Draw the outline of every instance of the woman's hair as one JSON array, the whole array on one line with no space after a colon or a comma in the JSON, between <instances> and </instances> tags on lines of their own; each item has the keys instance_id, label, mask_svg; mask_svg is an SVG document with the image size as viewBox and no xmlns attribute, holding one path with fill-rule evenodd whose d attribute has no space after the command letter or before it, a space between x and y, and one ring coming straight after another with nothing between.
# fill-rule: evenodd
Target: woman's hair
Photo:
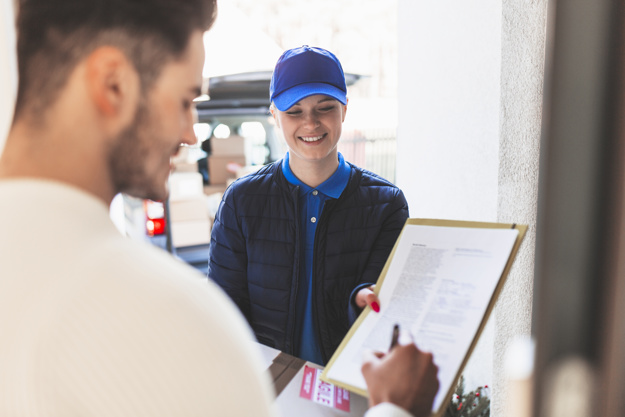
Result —
<instances>
[{"instance_id":1,"label":"woman's hair","mask_svg":"<svg viewBox=\"0 0 625 417\"><path fill-rule=\"evenodd\" d=\"M133 64L140 75L142 90L146 91L159 74L166 62L180 58L186 49L192 33L197 30L207 31L216 19L217 8L216 0L20 0L18 4L17 25L17 46L19 81L15 112L15 118L25 112L37 114L42 111L54 101L75 67L81 60L98 47L108 45L122 50Z\"/></svg>"}]
</instances>

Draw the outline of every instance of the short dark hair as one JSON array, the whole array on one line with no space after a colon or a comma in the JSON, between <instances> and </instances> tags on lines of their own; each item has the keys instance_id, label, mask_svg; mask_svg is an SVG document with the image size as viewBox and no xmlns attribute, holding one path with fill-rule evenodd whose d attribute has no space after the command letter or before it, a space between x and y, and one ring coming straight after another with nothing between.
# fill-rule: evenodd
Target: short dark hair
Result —
<instances>
[{"instance_id":1,"label":"short dark hair","mask_svg":"<svg viewBox=\"0 0 625 417\"><path fill-rule=\"evenodd\" d=\"M19 0L17 19L17 46L19 81L14 118L24 113L40 112L53 102L78 62L98 47L106 45L117 47L125 53L140 75L142 88L144 92L159 75L165 63L180 57L186 49L192 33L197 30L207 31L216 19L217 8L216 0Z\"/></svg>"}]
</instances>

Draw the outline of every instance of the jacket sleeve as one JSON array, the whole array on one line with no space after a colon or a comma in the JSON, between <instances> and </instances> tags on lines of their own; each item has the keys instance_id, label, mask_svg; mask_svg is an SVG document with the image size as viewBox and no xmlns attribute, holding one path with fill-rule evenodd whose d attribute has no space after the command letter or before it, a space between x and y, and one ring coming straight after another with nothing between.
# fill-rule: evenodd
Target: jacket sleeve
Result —
<instances>
[{"instance_id":1,"label":"jacket sleeve","mask_svg":"<svg viewBox=\"0 0 625 417\"><path fill-rule=\"evenodd\" d=\"M229 296L239 308L248 321L250 321L250 309L247 279L247 257L246 240L242 232L240 223L237 215L234 196L236 192L236 184L232 184L226 191L216 214L211 234L211 240L209 254L208 277L220 286Z\"/></svg>"},{"instance_id":2,"label":"jacket sleeve","mask_svg":"<svg viewBox=\"0 0 625 417\"><path fill-rule=\"evenodd\" d=\"M385 264L408 217L408 204L402 191L396 188L393 196L390 200L386 209L385 214L378 236L369 256L359 283L352 291L348 307L348 317L350 325L355 321L362 310L356 305L355 300L357 292L361 289L376 283Z\"/></svg>"}]
</instances>

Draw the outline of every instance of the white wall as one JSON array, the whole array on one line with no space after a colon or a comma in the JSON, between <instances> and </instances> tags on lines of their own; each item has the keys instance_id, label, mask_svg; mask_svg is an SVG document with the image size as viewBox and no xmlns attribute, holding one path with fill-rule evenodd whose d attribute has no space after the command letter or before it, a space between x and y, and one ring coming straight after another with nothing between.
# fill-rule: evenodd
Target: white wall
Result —
<instances>
[{"instance_id":1,"label":"white wall","mask_svg":"<svg viewBox=\"0 0 625 417\"><path fill-rule=\"evenodd\" d=\"M410 204L410 216L492 221L496 220L497 196L498 149L501 45L501 0L399 0L399 105L397 183L404 191Z\"/></svg>"},{"instance_id":2,"label":"white wall","mask_svg":"<svg viewBox=\"0 0 625 417\"><path fill-rule=\"evenodd\" d=\"M397 184L405 192L410 208L410 217L418 217L486 221L497 221L501 46L501 0L443 0L434 2L421 0L399 0L399 110L398 131ZM493 347L494 330L491 319L465 371L466 389L471 390L481 385L492 385Z\"/></svg>"},{"instance_id":3,"label":"white wall","mask_svg":"<svg viewBox=\"0 0 625 417\"><path fill-rule=\"evenodd\" d=\"M503 358L511 340L531 332L531 320L538 169L547 0L528 2L523 0L443 0L435 2L420 0L399 0L399 99L397 183L406 193L412 217L424 217L521 223L530 227L491 319L465 370L467 391L485 383L492 387L491 416L506 416L507 393Z\"/></svg>"},{"instance_id":4,"label":"white wall","mask_svg":"<svg viewBox=\"0 0 625 417\"><path fill-rule=\"evenodd\" d=\"M13 0L0 0L0 90L3 94L0 94L0 154L4 145L6 135L12 118L15 96L17 88L17 67L15 53L15 38L13 4Z\"/></svg>"}]
</instances>

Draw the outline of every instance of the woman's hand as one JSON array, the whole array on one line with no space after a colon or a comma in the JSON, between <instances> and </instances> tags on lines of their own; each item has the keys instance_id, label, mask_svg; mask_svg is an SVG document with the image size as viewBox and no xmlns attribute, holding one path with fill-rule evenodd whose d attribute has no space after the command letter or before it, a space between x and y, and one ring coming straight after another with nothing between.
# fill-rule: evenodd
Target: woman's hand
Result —
<instances>
[{"instance_id":1,"label":"woman's hand","mask_svg":"<svg viewBox=\"0 0 625 417\"><path fill-rule=\"evenodd\" d=\"M372 310L376 312L376 313L380 311L380 302L378 297L373 291L376 285L373 285L362 289L360 289L355 298L356 305L363 310L366 306L370 306Z\"/></svg>"}]
</instances>

